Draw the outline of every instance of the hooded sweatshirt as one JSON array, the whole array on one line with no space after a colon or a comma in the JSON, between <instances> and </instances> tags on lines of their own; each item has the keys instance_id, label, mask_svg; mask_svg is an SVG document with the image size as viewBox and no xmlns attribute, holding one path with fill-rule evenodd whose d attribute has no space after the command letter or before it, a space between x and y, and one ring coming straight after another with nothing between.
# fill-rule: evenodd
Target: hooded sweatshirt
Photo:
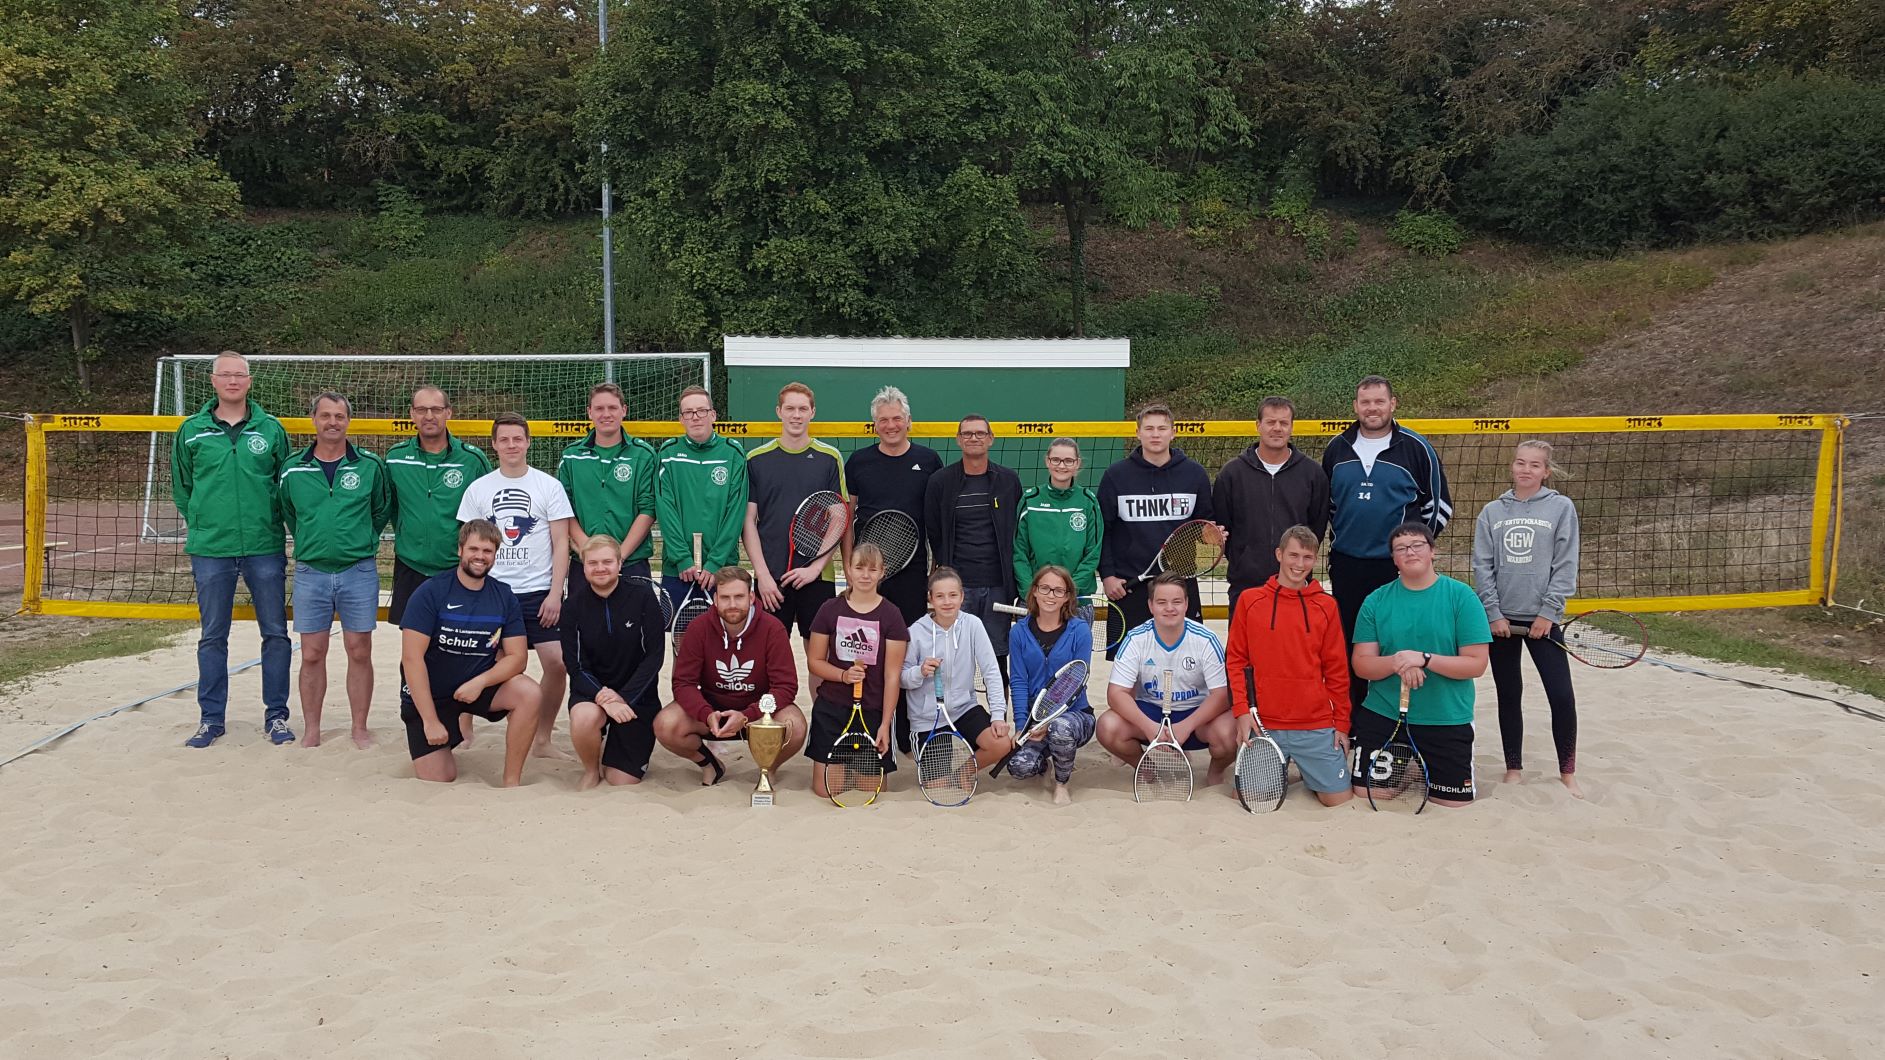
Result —
<instances>
[{"instance_id":1,"label":"hooded sweatshirt","mask_svg":"<svg viewBox=\"0 0 1885 1060\"><path fill-rule=\"evenodd\" d=\"M659 449L656 488L657 521L662 535L662 569L674 574L692 566L692 534L702 533L702 565L709 571L738 563L740 539L744 526L748 498L747 469L744 451L737 442L714 431L704 442L695 443L684 435L669 440Z\"/></svg>"},{"instance_id":2,"label":"hooded sweatshirt","mask_svg":"<svg viewBox=\"0 0 1885 1060\"><path fill-rule=\"evenodd\" d=\"M949 629L941 629L932 615L925 615L910 627L910 644L900 676L910 723L915 734L927 733L943 725L936 704L935 676L924 678L921 665L928 657L942 660L938 675L942 680L945 705L951 722L979 704L974 686L978 672L987 691L987 708L991 719L1002 719L1007 709L1002 676L992 644L981 621L974 615L959 613Z\"/></svg>"},{"instance_id":3,"label":"hooded sweatshirt","mask_svg":"<svg viewBox=\"0 0 1885 1060\"><path fill-rule=\"evenodd\" d=\"M1254 668L1258 714L1265 728L1276 730L1306 730L1328 728L1349 732L1350 711L1347 651L1336 603L1313 578L1301 589L1285 588L1274 575L1258 588L1244 592L1238 603L1227 638L1227 666L1234 714L1241 716L1251 711L1244 669Z\"/></svg>"},{"instance_id":4,"label":"hooded sweatshirt","mask_svg":"<svg viewBox=\"0 0 1885 1060\"><path fill-rule=\"evenodd\" d=\"M688 716L703 723L716 711L741 710L751 721L760 718L759 699L769 692L780 707L794 703L798 692L798 672L787 631L780 621L754 604L740 630L726 629L717 611L709 611L689 625L677 649L672 678L674 699Z\"/></svg>"},{"instance_id":5,"label":"hooded sweatshirt","mask_svg":"<svg viewBox=\"0 0 1885 1060\"><path fill-rule=\"evenodd\" d=\"M1490 622L1501 618L1528 622L1545 616L1555 623L1564 621L1566 601L1576 592L1579 566L1580 534L1578 517L1573 501L1547 486L1523 501L1510 489L1483 508L1476 519L1472 560L1475 585Z\"/></svg>"},{"instance_id":6,"label":"hooded sweatshirt","mask_svg":"<svg viewBox=\"0 0 1885 1060\"><path fill-rule=\"evenodd\" d=\"M1171 532L1187 520L1213 518L1212 485L1209 472L1174 445L1167 463L1158 467L1147 461L1139 449L1111 465L1102 476L1098 498L1105 525L1098 573L1102 577L1117 577L1132 581L1146 570Z\"/></svg>"},{"instance_id":7,"label":"hooded sweatshirt","mask_svg":"<svg viewBox=\"0 0 1885 1060\"><path fill-rule=\"evenodd\" d=\"M1276 551L1283 531L1295 525L1306 525L1320 542L1326 534L1329 515L1329 485L1327 475L1319 465L1291 447L1283 466L1272 475L1252 445L1221 468L1213 487L1212 509L1218 522L1230 532L1227 546L1228 580L1232 586L1256 586L1277 573Z\"/></svg>"}]
</instances>

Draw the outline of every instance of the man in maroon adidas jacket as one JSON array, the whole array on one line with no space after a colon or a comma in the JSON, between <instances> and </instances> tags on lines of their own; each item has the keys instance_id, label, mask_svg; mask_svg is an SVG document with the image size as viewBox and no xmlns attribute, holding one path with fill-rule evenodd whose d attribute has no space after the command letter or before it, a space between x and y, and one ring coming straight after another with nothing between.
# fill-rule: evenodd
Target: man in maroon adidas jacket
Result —
<instances>
[{"instance_id":1,"label":"man in maroon adidas jacket","mask_svg":"<svg viewBox=\"0 0 1885 1060\"><path fill-rule=\"evenodd\" d=\"M797 668L785 626L756 605L751 571L730 565L715 573L714 610L690 624L676 653L672 674L673 700L658 713L654 725L657 740L669 751L702 768L702 785L717 784L725 769L706 741L746 739L745 725L761 716L760 697L770 693L778 706L773 719L786 727L780 766L797 756L808 732L806 716L794 703L798 690Z\"/></svg>"}]
</instances>

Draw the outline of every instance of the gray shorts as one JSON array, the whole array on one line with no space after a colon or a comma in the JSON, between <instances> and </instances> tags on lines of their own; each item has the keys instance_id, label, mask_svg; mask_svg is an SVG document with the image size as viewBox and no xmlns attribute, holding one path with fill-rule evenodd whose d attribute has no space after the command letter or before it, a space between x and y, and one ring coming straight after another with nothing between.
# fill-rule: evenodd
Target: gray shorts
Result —
<instances>
[{"instance_id":1,"label":"gray shorts","mask_svg":"<svg viewBox=\"0 0 1885 1060\"><path fill-rule=\"evenodd\" d=\"M1346 765L1345 755L1335 743L1332 727L1309 730L1267 730L1286 758L1295 762L1305 784L1311 791L1322 793L1348 792L1352 784Z\"/></svg>"}]
</instances>

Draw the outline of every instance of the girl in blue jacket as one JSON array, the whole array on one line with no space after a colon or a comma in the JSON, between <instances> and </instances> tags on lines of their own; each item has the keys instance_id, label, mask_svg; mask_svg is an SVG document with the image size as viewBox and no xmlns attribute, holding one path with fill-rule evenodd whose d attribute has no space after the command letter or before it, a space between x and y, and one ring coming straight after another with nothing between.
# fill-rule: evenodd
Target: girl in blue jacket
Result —
<instances>
[{"instance_id":1,"label":"girl in blue jacket","mask_svg":"<svg viewBox=\"0 0 1885 1060\"><path fill-rule=\"evenodd\" d=\"M1010 637L1011 703L1015 721L1015 738L1020 741L1008 763L1008 771L1018 779L1044 775L1051 759L1054 776L1054 804L1070 804L1068 789L1077 750L1094 736L1096 719L1083 688L1077 695L1071 709L1048 725L1045 732L1029 740L1023 727L1036 694L1049 683L1061 666L1076 659L1089 660L1093 651L1091 625L1076 616L1077 605L1071 572L1059 565L1046 565L1036 571L1026 597L1027 621L1014 629Z\"/></svg>"}]
</instances>

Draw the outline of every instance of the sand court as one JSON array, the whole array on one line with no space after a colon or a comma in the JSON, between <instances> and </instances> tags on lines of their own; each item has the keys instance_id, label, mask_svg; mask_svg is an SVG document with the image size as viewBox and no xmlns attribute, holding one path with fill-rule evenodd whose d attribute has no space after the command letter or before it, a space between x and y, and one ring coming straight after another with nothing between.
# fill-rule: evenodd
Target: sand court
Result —
<instances>
[{"instance_id":1,"label":"sand court","mask_svg":"<svg viewBox=\"0 0 1885 1060\"><path fill-rule=\"evenodd\" d=\"M1885 753L1885 726L1795 697L1643 666L1615 673L1579 668L1581 803L1556 784L1542 691L1529 690L1527 783L1503 786L1490 679L1480 681L1477 807L1405 817L1351 805L1325 810L1297 787L1280 813L1250 817L1221 786L1184 805L1133 804L1130 773L1091 743L1079 759L1072 807L1054 808L1039 781L986 780L970 806L948 811L922 801L907 760L875 807L841 811L810 795L802 758L783 769L777 808L749 809L753 765L735 752L724 785L700 790L697 769L658 749L646 784L577 794L575 762L530 763L523 790L500 791L501 730L483 725L453 787L413 781L396 710L396 631L376 635L375 750L359 752L346 740L341 658L331 658L326 745L271 748L260 732L259 668L232 678L229 736L208 752L180 747L197 720L191 692L98 722L0 771L6 946L0 960L0 1055L38 1057L534 1056L609 1049L623 1055L920 1057L1481 1056L1860 1056L1885 1047L1885 776L1866 767ZM44 679L0 707L0 752L9 754L70 720L194 678L193 636L146 657L81 664ZM230 659L257 655L254 625L237 624Z\"/></svg>"}]
</instances>

